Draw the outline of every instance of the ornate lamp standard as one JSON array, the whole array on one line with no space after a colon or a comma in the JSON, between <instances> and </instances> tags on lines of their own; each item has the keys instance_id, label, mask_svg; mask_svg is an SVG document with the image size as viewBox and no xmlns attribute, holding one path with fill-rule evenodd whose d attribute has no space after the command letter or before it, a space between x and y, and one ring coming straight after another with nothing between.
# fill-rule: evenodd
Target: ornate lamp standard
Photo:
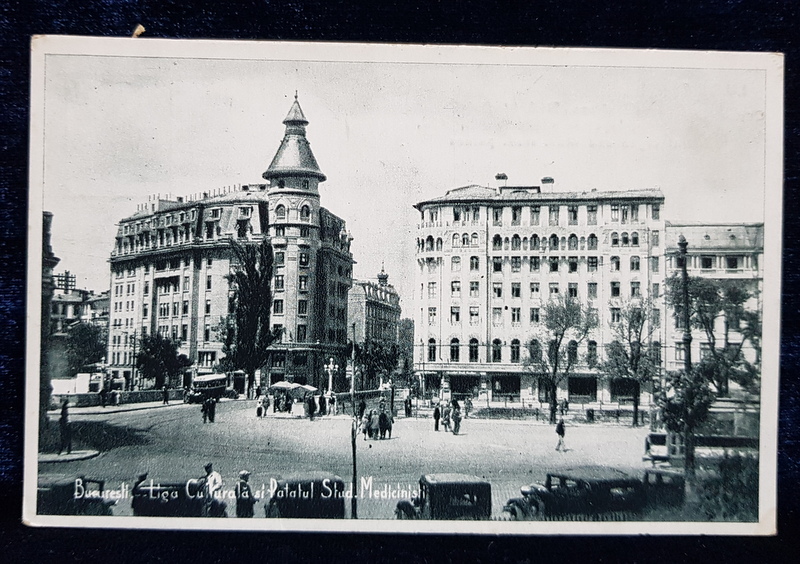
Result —
<instances>
[{"instance_id":1,"label":"ornate lamp standard","mask_svg":"<svg viewBox=\"0 0 800 564\"><path fill-rule=\"evenodd\" d=\"M332 356L327 364L324 368L328 375L328 387L327 392L329 395L333 393L333 374L338 371L339 367L337 363L336 365Z\"/></svg>"}]
</instances>

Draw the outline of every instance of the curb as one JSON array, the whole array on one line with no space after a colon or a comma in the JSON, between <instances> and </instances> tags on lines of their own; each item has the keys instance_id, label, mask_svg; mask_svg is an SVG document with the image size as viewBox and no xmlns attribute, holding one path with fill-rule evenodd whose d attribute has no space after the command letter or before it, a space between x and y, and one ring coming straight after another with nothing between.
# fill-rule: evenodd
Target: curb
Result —
<instances>
[{"instance_id":1,"label":"curb","mask_svg":"<svg viewBox=\"0 0 800 564\"><path fill-rule=\"evenodd\" d=\"M100 454L100 451L94 450L79 450L71 453L62 455L51 453L39 453L38 458L38 462L41 464L54 463L63 463L86 460L96 457Z\"/></svg>"}]
</instances>

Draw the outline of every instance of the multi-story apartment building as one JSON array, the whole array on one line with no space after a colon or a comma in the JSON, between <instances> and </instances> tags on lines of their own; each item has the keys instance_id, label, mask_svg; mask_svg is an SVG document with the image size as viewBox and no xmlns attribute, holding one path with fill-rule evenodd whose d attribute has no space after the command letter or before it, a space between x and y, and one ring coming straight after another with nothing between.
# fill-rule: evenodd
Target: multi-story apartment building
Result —
<instances>
[{"instance_id":1,"label":"multi-story apartment building","mask_svg":"<svg viewBox=\"0 0 800 564\"><path fill-rule=\"evenodd\" d=\"M526 366L527 342L541 338L542 308L549 298L563 295L586 304L598 318L598 326L582 345L576 370L557 394L574 402L616 401L631 390L616 389L598 372L594 358L601 360L604 346L615 338L613 328L626 304L650 298L653 304L656 329L651 337L658 348L663 337L663 194L654 189L619 192L583 191L559 191L551 178L544 178L541 186L467 186L448 191L445 195L414 205L420 214L417 243L415 370L425 375L426 388L439 387L444 398L451 394L471 394L489 401L501 399L531 403L546 400L535 369ZM640 389L640 401L646 404L649 395Z\"/></svg>"},{"instance_id":2,"label":"multi-story apartment building","mask_svg":"<svg viewBox=\"0 0 800 564\"><path fill-rule=\"evenodd\" d=\"M180 349L194 364L183 380L173 385L189 385L192 375L211 371L223 355L219 324L230 312L230 289L227 276L235 266L230 240L256 242L269 237L274 251L272 324L284 329L282 341L273 345L271 357L260 376L269 383L283 379L318 385L322 383L324 361L331 356L343 357L347 338L347 297L351 282L353 260L350 251L351 238L342 219L320 206L319 183L325 180L306 138L306 120L296 98L284 122L286 132L277 152L263 176L267 183L239 186L185 198L154 198L120 223L111 260L110 324L108 360L113 377L125 377L129 384L135 379L134 361L140 336L157 332L180 342Z\"/></svg>"},{"instance_id":3,"label":"multi-story apartment building","mask_svg":"<svg viewBox=\"0 0 800 564\"><path fill-rule=\"evenodd\" d=\"M747 310L760 312L763 281L764 223L736 224L710 224L665 222L667 275L680 275L681 269L679 258L680 252L677 241L682 234L687 241L687 272L689 276L706 278L718 281L732 281L752 295L743 307ZM667 334L665 364L667 370L681 370L684 366L683 320L670 314L667 324ZM718 347L722 346L724 330L727 323L730 343L743 343L742 353L749 362L756 362L760 351L756 351L749 342L745 341L734 322L729 324L722 313L717 319L714 332ZM707 333L694 328L692 334L691 357L693 362L701 361L710 354L710 345Z\"/></svg>"},{"instance_id":4,"label":"multi-story apartment building","mask_svg":"<svg viewBox=\"0 0 800 564\"><path fill-rule=\"evenodd\" d=\"M378 273L378 283L366 280L355 280L348 299L348 324L351 329L351 338L354 334L355 342L360 343L370 340L396 344L398 340L398 330L401 311L399 296L393 286L388 283L388 276L383 269Z\"/></svg>"}]
</instances>

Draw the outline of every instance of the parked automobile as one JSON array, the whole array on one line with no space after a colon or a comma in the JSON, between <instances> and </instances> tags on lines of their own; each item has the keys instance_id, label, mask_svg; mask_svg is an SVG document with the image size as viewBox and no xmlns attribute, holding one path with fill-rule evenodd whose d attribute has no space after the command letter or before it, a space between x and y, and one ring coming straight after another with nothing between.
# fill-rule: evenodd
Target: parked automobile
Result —
<instances>
[{"instance_id":1,"label":"parked automobile","mask_svg":"<svg viewBox=\"0 0 800 564\"><path fill-rule=\"evenodd\" d=\"M396 519L468 520L489 520L491 516L491 484L484 479L470 475L451 473L423 475L419 481L420 486L419 495L410 500L405 499L398 502L395 512Z\"/></svg>"},{"instance_id":2,"label":"parked automobile","mask_svg":"<svg viewBox=\"0 0 800 564\"><path fill-rule=\"evenodd\" d=\"M105 481L83 477L85 476L71 477L61 474L46 475L39 475L37 486L37 513L41 515L83 515L106 516L112 515L111 507L116 504L116 497L109 497L110 492L105 491Z\"/></svg>"},{"instance_id":3,"label":"parked automobile","mask_svg":"<svg viewBox=\"0 0 800 564\"><path fill-rule=\"evenodd\" d=\"M522 497L509 500L503 509L504 515L512 520L555 519L581 517L593 520L627 520L643 509L646 501L646 494L642 480L617 469L595 466L582 466L561 471L548 473L543 484L536 483L521 488Z\"/></svg>"},{"instance_id":4,"label":"parked automobile","mask_svg":"<svg viewBox=\"0 0 800 564\"><path fill-rule=\"evenodd\" d=\"M643 481L648 505L655 506L679 506L683 504L685 496L685 482L683 470L677 468L667 467L655 467L646 470Z\"/></svg>"},{"instance_id":5,"label":"parked automobile","mask_svg":"<svg viewBox=\"0 0 800 564\"><path fill-rule=\"evenodd\" d=\"M309 472L294 475L278 480L270 484L271 497L265 504L265 515L269 518L301 518L324 519L341 519L345 517L345 499L348 494L345 489L344 481L340 477L328 472Z\"/></svg>"},{"instance_id":6,"label":"parked automobile","mask_svg":"<svg viewBox=\"0 0 800 564\"><path fill-rule=\"evenodd\" d=\"M183 482L162 482L155 480L147 479L148 473L139 476L132 489L132 508L135 516L192 517L198 517L205 516L205 498L202 491L203 479L189 479ZM222 501L213 499L208 506L207 517L227 517L226 504Z\"/></svg>"}]
</instances>

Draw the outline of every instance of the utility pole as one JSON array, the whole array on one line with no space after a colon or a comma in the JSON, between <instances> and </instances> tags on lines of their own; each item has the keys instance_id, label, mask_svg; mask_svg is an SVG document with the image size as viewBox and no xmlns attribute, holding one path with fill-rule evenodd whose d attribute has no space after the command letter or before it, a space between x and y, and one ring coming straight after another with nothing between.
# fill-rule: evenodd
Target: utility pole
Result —
<instances>
[{"instance_id":1,"label":"utility pole","mask_svg":"<svg viewBox=\"0 0 800 564\"><path fill-rule=\"evenodd\" d=\"M692 338L690 324L689 295L688 286L687 259L687 251L688 243L684 236L680 235L678 243L680 251L682 283L683 319L684 330L683 335L684 357L684 369L687 375L690 373L692 367L691 354L691 346Z\"/></svg>"},{"instance_id":2,"label":"utility pole","mask_svg":"<svg viewBox=\"0 0 800 564\"><path fill-rule=\"evenodd\" d=\"M692 378L691 344L692 340L690 322L691 318L689 308L690 304L689 297L687 262L687 254L688 242L681 233L678 243L680 251L682 284L683 320L684 328L683 336L684 358L684 368L686 380ZM684 446L685 492L685 507L689 515L693 515L700 503L695 486L696 478L694 438L694 430L687 426L683 434ZM684 401L691 408L694 402L692 397L684 397Z\"/></svg>"}]
</instances>

